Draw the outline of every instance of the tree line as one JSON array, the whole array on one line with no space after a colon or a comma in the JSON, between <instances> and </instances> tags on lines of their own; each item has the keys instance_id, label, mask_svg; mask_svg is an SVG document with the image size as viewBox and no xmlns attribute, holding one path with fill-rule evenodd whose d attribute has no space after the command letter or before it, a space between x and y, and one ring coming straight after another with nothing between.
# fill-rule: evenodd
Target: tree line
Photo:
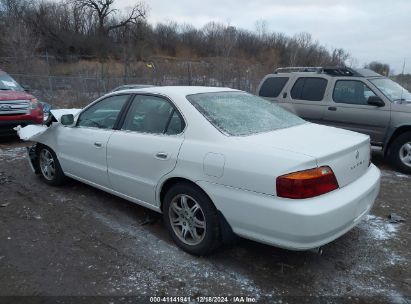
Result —
<instances>
[{"instance_id":1,"label":"tree line","mask_svg":"<svg viewBox=\"0 0 411 304\"><path fill-rule=\"evenodd\" d=\"M133 60L148 60L152 55L186 58L205 58L210 57L233 58L241 58L251 62L269 65L271 69L275 66L296 65L312 66L319 65L341 65L349 58L349 54L341 48L329 49L313 40L310 34L304 33L289 37L281 33L268 32L263 22L258 22L256 31L245 30L226 24L211 22L198 29L191 25L170 22L151 24L147 21L148 9L142 2L124 11L114 9L114 0L71 0L67 2L58 2L43 0L32 1L26 0L0 0L0 44L0 56L27 56L47 53L65 60L74 56L93 57L100 59L111 58L122 60L125 56Z\"/></svg>"}]
</instances>

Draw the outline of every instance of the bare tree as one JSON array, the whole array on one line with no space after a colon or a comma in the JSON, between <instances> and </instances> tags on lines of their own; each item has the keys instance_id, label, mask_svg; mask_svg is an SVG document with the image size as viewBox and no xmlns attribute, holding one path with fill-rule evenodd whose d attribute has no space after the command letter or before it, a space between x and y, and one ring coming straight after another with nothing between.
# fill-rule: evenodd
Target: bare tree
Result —
<instances>
[{"instance_id":1,"label":"bare tree","mask_svg":"<svg viewBox=\"0 0 411 304\"><path fill-rule=\"evenodd\" d=\"M113 7L114 0L72 0L76 7L84 9L88 9L92 11L94 15L97 19L98 27L98 32L101 34L106 34L115 29L119 28L124 27L130 24L135 24L146 17L146 8L142 3L138 3L129 10L125 16L119 17L117 13L119 11ZM118 18L109 18L114 16Z\"/></svg>"},{"instance_id":2,"label":"bare tree","mask_svg":"<svg viewBox=\"0 0 411 304\"><path fill-rule=\"evenodd\" d=\"M385 76L389 76L390 72L390 65L375 61L365 65L364 67L372 70L375 71L375 72Z\"/></svg>"},{"instance_id":3,"label":"bare tree","mask_svg":"<svg viewBox=\"0 0 411 304\"><path fill-rule=\"evenodd\" d=\"M332 50L331 55L331 65L345 65L345 61L350 57L349 53L348 53L344 50L340 48L336 48Z\"/></svg>"},{"instance_id":4,"label":"bare tree","mask_svg":"<svg viewBox=\"0 0 411 304\"><path fill-rule=\"evenodd\" d=\"M5 53L11 55L9 58L9 62L13 65L14 71L18 73L22 73L26 72L32 68L32 63L37 50L40 44L39 37L33 36L31 31L23 24L11 24L4 29L3 34L7 38L2 44L2 48Z\"/></svg>"}]
</instances>

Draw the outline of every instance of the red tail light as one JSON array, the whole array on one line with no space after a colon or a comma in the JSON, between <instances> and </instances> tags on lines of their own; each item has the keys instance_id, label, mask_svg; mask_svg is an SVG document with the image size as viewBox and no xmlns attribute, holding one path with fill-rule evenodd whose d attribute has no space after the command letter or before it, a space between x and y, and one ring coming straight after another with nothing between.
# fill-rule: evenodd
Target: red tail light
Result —
<instances>
[{"instance_id":1,"label":"red tail light","mask_svg":"<svg viewBox=\"0 0 411 304\"><path fill-rule=\"evenodd\" d=\"M278 177L276 181L277 192L277 196L286 198L297 199L303 199L318 196L329 192L339 188L336 178L331 168L327 166L292 173Z\"/></svg>"}]
</instances>

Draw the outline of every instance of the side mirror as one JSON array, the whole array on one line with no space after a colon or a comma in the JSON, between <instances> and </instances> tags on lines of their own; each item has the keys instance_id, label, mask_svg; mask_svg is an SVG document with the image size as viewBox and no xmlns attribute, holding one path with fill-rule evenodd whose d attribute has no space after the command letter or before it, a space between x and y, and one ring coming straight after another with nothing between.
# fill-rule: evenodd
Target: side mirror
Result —
<instances>
[{"instance_id":1,"label":"side mirror","mask_svg":"<svg viewBox=\"0 0 411 304\"><path fill-rule=\"evenodd\" d=\"M65 126L69 126L73 124L74 122L74 115L72 114L64 114L66 115L62 115L60 119L61 124Z\"/></svg>"},{"instance_id":2,"label":"side mirror","mask_svg":"<svg viewBox=\"0 0 411 304\"><path fill-rule=\"evenodd\" d=\"M31 88L29 85L25 84L24 85L23 83L22 88L25 90L23 91L30 92Z\"/></svg>"},{"instance_id":3,"label":"side mirror","mask_svg":"<svg viewBox=\"0 0 411 304\"><path fill-rule=\"evenodd\" d=\"M380 107L386 106L385 105L384 101L380 98L381 97L376 96L370 96L367 101L367 104L370 105Z\"/></svg>"}]
</instances>

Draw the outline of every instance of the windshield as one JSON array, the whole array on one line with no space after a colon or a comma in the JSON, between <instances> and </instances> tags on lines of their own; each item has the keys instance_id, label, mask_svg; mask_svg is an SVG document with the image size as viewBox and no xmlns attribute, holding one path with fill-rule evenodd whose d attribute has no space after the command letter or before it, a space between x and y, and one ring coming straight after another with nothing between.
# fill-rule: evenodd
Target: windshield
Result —
<instances>
[{"instance_id":1,"label":"windshield","mask_svg":"<svg viewBox=\"0 0 411 304\"><path fill-rule=\"evenodd\" d=\"M407 90L397 83L387 78L378 78L369 80L392 102L396 102L400 103L406 101L411 102L411 94Z\"/></svg>"},{"instance_id":2,"label":"windshield","mask_svg":"<svg viewBox=\"0 0 411 304\"><path fill-rule=\"evenodd\" d=\"M304 120L285 110L270 101L261 98L244 92L217 92L215 93L206 93L190 95L186 97L196 108L200 112L218 129L226 134L236 136L249 135L257 133L266 132L289 127L305 123Z\"/></svg>"},{"instance_id":3,"label":"windshield","mask_svg":"<svg viewBox=\"0 0 411 304\"><path fill-rule=\"evenodd\" d=\"M12 78L8 75L4 73L5 74L0 74L0 90L5 90L20 91L24 91L24 89Z\"/></svg>"}]
</instances>

